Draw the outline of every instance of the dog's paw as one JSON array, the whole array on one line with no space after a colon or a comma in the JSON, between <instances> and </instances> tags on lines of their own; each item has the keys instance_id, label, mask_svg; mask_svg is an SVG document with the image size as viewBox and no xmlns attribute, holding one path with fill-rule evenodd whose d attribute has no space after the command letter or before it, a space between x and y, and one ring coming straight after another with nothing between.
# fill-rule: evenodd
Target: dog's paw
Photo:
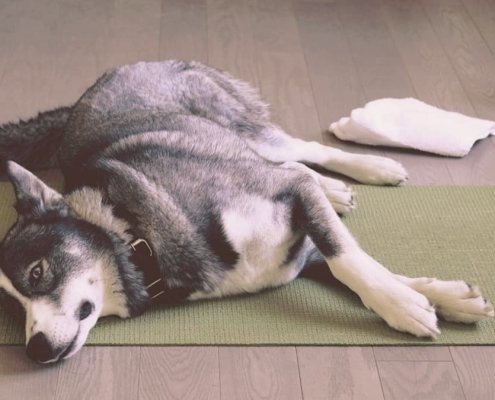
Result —
<instances>
[{"instance_id":1,"label":"dog's paw","mask_svg":"<svg viewBox=\"0 0 495 400\"><path fill-rule=\"evenodd\" d=\"M398 185L408 180L408 174L404 167L399 163L391 159L384 157L369 155L356 155L355 165L353 169L351 177L362 183L376 185Z\"/></svg>"},{"instance_id":2,"label":"dog's paw","mask_svg":"<svg viewBox=\"0 0 495 400\"><path fill-rule=\"evenodd\" d=\"M433 307L425 296L403 284L391 278L380 283L380 287L375 287L362 299L364 304L383 318L389 326L399 331L406 332L419 337L426 337L435 338L441 333L437 326L437 316Z\"/></svg>"},{"instance_id":3,"label":"dog's paw","mask_svg":"<svg viewBox=\"0 0 495 400\"><path fill-rule=\"evenodd\" d=\"M444 281L431 278L428 282L424 283L422 291L435 306L438 314L444 319L448 321L467 323L472 323L495 316L494 306L484 298L478 286L472 286L462 281Z\"/></svg>"},{"instance_id":4,"label":"dog's paw","mask_svg":"<svg viewBox=\"0 0 495 400\"><path fill-rule=\"evenodd\" d=\"M332 205L336 212L340 214L346 214L350 212L355 208L356 208L355 195L351 187L340 181L331 178L325 177L321 177L319 180L320 185L327 198Z\"/></svg>"}]
</instances>

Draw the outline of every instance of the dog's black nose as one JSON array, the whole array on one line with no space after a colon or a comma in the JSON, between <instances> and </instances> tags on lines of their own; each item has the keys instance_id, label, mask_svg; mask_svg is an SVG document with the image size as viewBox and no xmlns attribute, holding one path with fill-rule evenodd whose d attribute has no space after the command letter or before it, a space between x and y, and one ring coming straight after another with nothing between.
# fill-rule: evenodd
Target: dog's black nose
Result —
<instances>
[{"instance_id":1,"label":"dog's black nose","mask_svg":"<svg viewBox=\"0 0 495 400\"><path fill-rule=\"evenodd\" d=\"M55 353L54 349L46 337L42 332L38 332L29 340L26 351L29 358L37 362L45 362L51 360L55 358Z\"/></svg>"}]
</instances>

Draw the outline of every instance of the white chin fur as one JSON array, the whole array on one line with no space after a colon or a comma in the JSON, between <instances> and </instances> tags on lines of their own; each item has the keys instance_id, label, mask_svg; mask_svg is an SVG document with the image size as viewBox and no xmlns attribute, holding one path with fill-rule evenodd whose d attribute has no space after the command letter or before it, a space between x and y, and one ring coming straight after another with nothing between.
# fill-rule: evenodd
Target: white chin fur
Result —
<instances>
[{"instance_id":1,"label":"white chin fur","mask_svg":"<svg viewBox=\"0 0 495 400\"><path fill-rule=\"evenodd\" d=\"M71 351L61 359L63 359L65 360L71 357L79 351L83 346L85 342L85 338L81 340L80 335L79 335L76 340Z\"/></svg>"}]
</instances>

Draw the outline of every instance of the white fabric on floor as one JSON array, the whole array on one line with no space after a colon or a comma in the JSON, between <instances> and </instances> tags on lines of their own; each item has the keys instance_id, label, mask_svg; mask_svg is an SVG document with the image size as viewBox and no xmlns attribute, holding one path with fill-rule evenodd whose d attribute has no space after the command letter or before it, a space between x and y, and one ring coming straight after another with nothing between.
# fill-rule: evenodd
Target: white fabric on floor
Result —
<instances>
[{"instance_id":1,"label":"white fabric on floor","mask_svg":"<svg viewBox=\"0 0 495 400\"><path fill-rule=\"evenodd\" d=\"M413 98L396 99L392 98L385 98L369 102L362 108L353 109L350 116L331 124L329 129L341 140L352 141L363 144L401 147L415 149L447 156L462 157L469 152L474 142L495 133L495 122L471 117L459 113L446 111Z\"/></svg>"}]
</instances>

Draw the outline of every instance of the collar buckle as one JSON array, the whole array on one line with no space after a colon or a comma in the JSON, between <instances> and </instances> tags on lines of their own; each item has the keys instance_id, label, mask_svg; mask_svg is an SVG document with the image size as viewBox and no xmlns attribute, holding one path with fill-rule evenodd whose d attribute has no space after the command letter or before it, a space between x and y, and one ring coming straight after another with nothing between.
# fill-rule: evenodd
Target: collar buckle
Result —
<instances>
[{"instance_id":1,"label":"collar buckle","mask_svg":"<svg viewBox=\"0 0 495 400\"><path fill-rule=\"evenodd\" d=\"M147 291L151 298L153 300L165 293L164 287L164 283L159 273L159 269L152 258L153 254L152 248L146 240L142 238L137 238L129 244L134 252L134 262L143 272ZM144 248L146 247L148 255L143 254Z\"/></svg>"},{"instance_id":2,"label":"collar buckle","mask_svg":"<svg viewBox=\"0 0 495 400\"><path fill-rule=\"evenodd\" d=\"M137 251L137 246L142 243L144 243L146 247L147 247L151 257L153 256L153 252L150 246L146 240L142 238L139 238L130 243L130 245L134 251Z\"/></svg>"}]
</instances>

